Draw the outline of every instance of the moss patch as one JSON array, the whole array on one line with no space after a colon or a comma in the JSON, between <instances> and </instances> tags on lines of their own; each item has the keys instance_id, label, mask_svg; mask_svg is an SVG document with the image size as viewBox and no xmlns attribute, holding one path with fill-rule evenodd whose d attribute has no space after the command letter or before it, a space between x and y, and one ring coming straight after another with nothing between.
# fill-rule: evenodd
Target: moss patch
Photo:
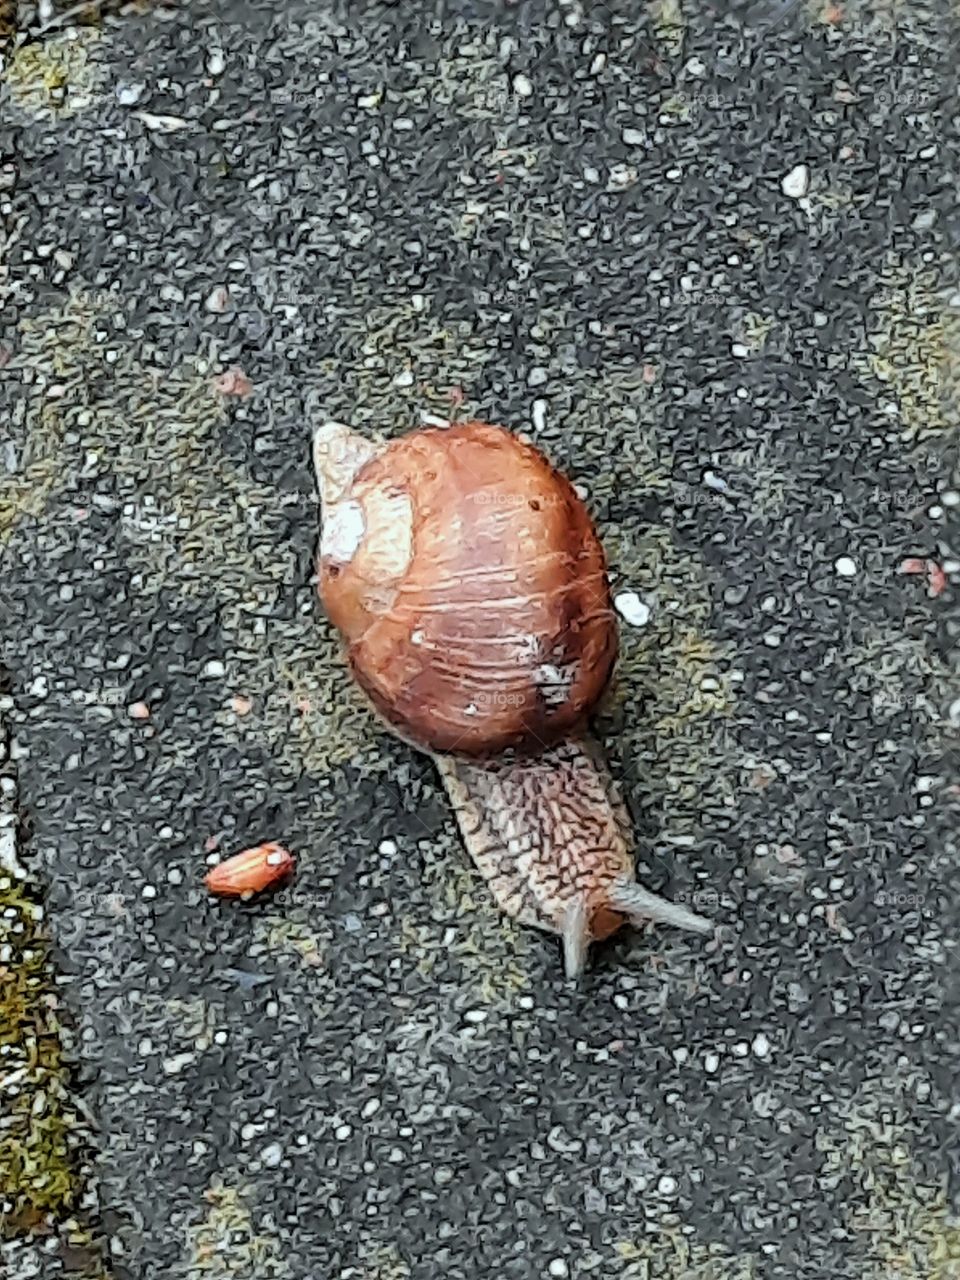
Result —
<instances>
[{"instance_id":1,"label":"moss patch","mask_svg":"<svg viewBox=\"0 0 960 1280\"><path fill-rule=\"evenodd\" d=\"M960 1275L960 1229L948 1223L943 1188L933 1184L911 1154L912 1138L907 1122L893 1103L873 1089L848 1111L839 1130L820 1132L816 1144L823 1157L819 1181L831 1189L849 1183L849 1194L845 1197L847 1229L856 1242L856 1256L861 1260L863 1280L885 1280L894 1275L900 1280L957 1280Z\"/></svg>"},{"instance_id":2,"label":"moss patch","mask_svg":"<svg viewBox=\"0 0 960 1280\"><path fill-rule=\"evenodd\" d=\"M365 1259L363 1274L364 1280L409 1280L412 1274L409 1266L403 1259L396 1247L392 1246L379 1246L371 1250Z\"/></svg>"},{"instance_id":3,"label":"moss patch","mask_svg":"<svg viewBox=\"0 0 960 1280\"><path fill-rule=\"evenodd\" d=\"M598 718L598 728L607 740L617 777L634 773L641 779L643 805L659 815L660 828L674 835L692 831L703 808L732 805L734 770L725 766L728 755L721 735L733 705L733 684L728 669L730 656L709 633L710 600L699 560L677 550L667 529L655 526L640 535L612 537L609 548L615 588L619 582L637 591L653 606L650 621L642 630L622 626L620 665L616 681Z\"/></svg>"},{"instance_id":4,"label":"moss patch","mask_svg":"<svg viewBox=\"0 0 960 1280\"><path fill-rule=\"evenodd\" d=\"M374 428L394 435L419 425L422 409L446 418L468 418L476 416L480 406L471 398L470 389L493 352L479 332L479 322L465 320L448 322L432 313L429 295L415 295L409 298L371 308L360 322L345 320L343 337L347 348L336 362L327 362L325 372L340 385L332 410L346 414L346 420L359 429Z\"/></svg>"},{"instance_id":5,"label":"moss patch","mask_svg":"<svg viewBox=\"0 0 960 1280\"><path fill-rule=\"evenodd\" d=\"M61 1220L77 1205L81 1190L79 1118L70 1101L68 1070L65 1063L48 949L41 930L42 908L20 880L5 872L0 875L0 1092L3 1096L0 1117L0 1235L8 1237L41 1227L48 1215Z\"/></svg>"},{"instance_id":6,"label":"moss patch","mask_svg":"<svg viewBox=\"0 0 960 1280\"><path fill-rule=\"evenodd\" d=\"M677 1228L667 1227L648 1239L617 1241L614 1246L615 1261L611 1262L611 1274L619 1280L754 1280L758 1273L756 1260L750 1255L732 1255L720 1244L705 1245L692 1240Z\"/></svg>"},{"instance_id":7,"label":"moss patch","mask_svg":"<svg viewBox=\"0 0 960 1280\"><path fill-rule=\"evenodd\" d=\"M939 291L943 284L937 272L917 265L890 262L871 303L872 322L868 336L868 353L855 362L861 372L882 384L878 398L891 423L899 424L904 440L917 440L954 430L955 419L948 409L949 399L955 398L960 377L960 314L947 306Z\"/></svg>"},{"instance_id":8,"label":"moss patch","mask_svg":"<svg viewBox=\"0 0 960 1280\"><path fill-rule=\"evenodd\" d=\"M680 0L648 0L647 6L658 48L662 55L672 58L679 58L682 54L686 28L686 24L681 5Z\"/></svg>"},{"instance_id":9,"label":"moss patch","mask_svg":"<svg viewBox=\"0 0 960 1280\"><path fill-rule=\"evenodd\" d=\"M0 544L25 517L39 517L84 456L111 473L120 500L119 535L122 558L134 571L131 589L142 594L168 590L185 598L212 602L232 656L218 722L227 738L264 745L294 776L322 776L349 759L374 771L384 768L369 712L349 678L333 630L314 613L290 618L274 608L302 573L292 546L272 533L285 501L271 486L258 484L224 457L220 441L228 416L204 362L198 358L167 370L142 342L132 346L123 336L125 321L114 299L104 295L76 294L62 307L24 322L13 368L25 377L24 415L17 429L21 474L0 480ZM253 706L238 715L233 698L249 697Z\"/></svg>"},{"instance_id":10,"label":"moss patch","mask_svg":"<svg viewBox=\"0 0 960 1280\"><path fill-rule=\"evenodd\" d=\"M65 118L78 114L92 103L103 80L103 70L90 56L99 39L98 32L89 28L49 36L44 42L30 42L17 49L10 60L5 77L12 103L23 111L38 117Z\"/></svg>"},{"instance_id":11,"label":"moss patch","mask_svg":"<svg viewBox=\"0 0 960 1280\"><path fill-rule=\"evenodd\" d=\"M403 916L398 922L398 946L402 954L411 958L424 978L449 969L451 958L460 966L460 983L471 1003L494 1007L510 1006L518 994L529 988L534 949L538 944L538 935L499 912L484 881L458 842L452 851L437 841L423 842L419 848L423 866L422 884L430 905L431 919L426 923L420 916Z\"/></svg>"},{"instance_id":12,"label":"moss patch","mask_svg":"<svg viewBox=\"0 0 960 1280\"><path fill-rule=\"evenodd\" d=\"M203 1220L191 1229L188 1241L188 1263L179 1273L186 1280L248 1280L255 1276L259 1280L282 1280L289 1275L289 1268L281 1256L278 1242L272 1233L254 1225L249 1203L253 1195L252 1188L228 1185L218 1178L203 1194L207 1207Z\"/></svg>"}]
</instances>

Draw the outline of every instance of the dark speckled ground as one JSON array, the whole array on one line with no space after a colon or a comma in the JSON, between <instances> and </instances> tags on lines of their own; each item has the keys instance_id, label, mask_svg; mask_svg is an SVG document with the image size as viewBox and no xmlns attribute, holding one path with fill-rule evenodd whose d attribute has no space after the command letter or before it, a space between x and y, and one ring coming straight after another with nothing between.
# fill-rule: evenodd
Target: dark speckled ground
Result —
<instances>
[{"instance_id":1,"label":"dark speckled ground","mask_svg":"<svg viewBox=\"0 0 960 1280\"><path fill-rule=\"evenodd\" d=\"M960 1275L960 1236L947 1212L946 1180L957 1144L956 813L955 503L955 30L937 7L914 4L470 4L448 0L438 21L430 6L367 4L341 19L313 6L186 5L10 46L0 105L15 156L0 193L8 231L0 482L2 662L9 673L24 865L47 894L62 995L79 1023L76 1092L99 1119L99 1211L87 1214L114 1276L383 1280L492 1277L948 1279ZM731 926L719 948L664 932L622 938L598 952L579 991L564 986L556 944L499 920L465 858L433 766L377 731L350 690L310 585L316 521L306 437L319 413L400 432L425 412L489 418L526 430L585 487L609 549L615 591L635 590L651 610L644 628L624 626L620 680L597 724L636 817L643 879ZM209 902L199 883L212 848L230 852L269 837L299 853L299 877L272 900L248 907ZM34 1238L2 1246L17 1275L58 1275L66 1262ZM897 568L904 556L932 557L948 572L940 598ZM250 398L221 397L210 379L237 364L254 384Z\"/></svg>"}]
</instances>

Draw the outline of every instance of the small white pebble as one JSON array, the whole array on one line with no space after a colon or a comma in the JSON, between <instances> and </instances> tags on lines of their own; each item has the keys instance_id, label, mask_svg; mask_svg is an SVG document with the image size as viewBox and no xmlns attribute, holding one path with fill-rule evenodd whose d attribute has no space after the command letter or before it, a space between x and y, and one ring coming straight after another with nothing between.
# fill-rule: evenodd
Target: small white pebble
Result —
<instances>
[{"instance_id":1,"label":"small white pebble","mask_svg":"<svg viewBox=\"0 0 960 1280\"><path fill-rule=\"evenodd\" d=\"M397 375L393 381L395 387L402 388L413 386L414 380L414 373L410 370L404 370Z\"/></svg>"},{"instance_id":2,"label":"small white pebble","mask_svg":"<svg viewBox=\"0 0 960 1280\"><path fill-rule=\"evenodd\" d=\"M810 171L807 165L801 163L792 169L781 179L781 188L785 196L796 199L804 198L809 189Z\"/></svg>"},{"instance_id":3,"label":"small white pebble","mask_svg":"<svg viewBox=\"0 0 960 1280\"><path fill-rule=\"evenodd\" d=\"M514 76L513 81L513 88L515 93L522 98L528 98L532 96L533 92L533 84L525 74L521 73Z\"/></svg>"},{"instance_id":4,"label":"small white pebble","mask_svg":"<svg viewBox=\"0 0 960 1280\"><path fill-rule=\"evenodd\" d=\"M712 470L706 470L703 474L702 481L705 486L719 492L727 492L728 488L727 482L720 476Z\"/></svg>"},{"instance_id":5,"label":"small white pebble","mask_svg":"<svg viewBox=\"0 0 960 1280\"><path fill-rule=\"evenodd\" d=\"M209 75L214 76L219 76L224 70L227 63L222 50L214 48L209 51L206 61L206 68Z\"/></svg>"},{"instance_id":6,"label":"small white pebble","mask_svg":"<svg viewBox=\"0 0 960 1280\"><path fill-rule=\"evenodd\" d=\"M223 314L230 306L230 295L229 290L226 286L218 285L208 295L204 304L206 311L212 314Z\"/></svg>"},{"instance_id":7,"label":"small white pebble","mask_svg":"<svg viewBox=\"0 0 960 1280\"><path fill-rule=\"evenodd\" d=\"M678 1189L678 1183L676 1179L669 1175L662 1175L658 1181L657 1188L658 1193L664 1196L671 1196L675 1195Z\"/></svg>"},{"instance_id":8,"label":"small white pebble","mask_svg":"<svg viewBox=\"0 0 960 1280\"><path fill-rule=\"evenodd\" d=\"M943 506L938 505L933 505L928 510L928 517L934 520L938 520L942 518L944 514Z\"/></svg>"},{"instance_id":9,"label":"small white pebble","mask_svg":"<svg viewBox=\"0 0 960 1280\"><path fill-rule=\"evenodd\" d=\"M648 623L651 615L651 609L635 591L623 591L614 596L614 606L628 624L635 627L643 627Z\"/></svg>"},{"instance_id":10,"label":"small white pebble","mask_svg":"<svg viewBox=\"0 0 960 1280\"><path fill-rule=\"evenodd\" d=\"M545 429L546 423L547 402L542 399L538 399L533 402L532 411L532 420L534 428L537 432L541 432Z\"/></svg>"},{"instance_id":11,"label":"small white pebble","mask_svg":"<svg viewBox=\"0 0 960 1280\"><path fill-rule=\"evenodd\" d=\"M131 106L137 103L142 95L146 87L144 83L121 83L116 86L115 91L115 96L119 104L125 106Z\"/></svg>"},{"instance_id":12,"label":"small white pebble","mask_svg":"<svg viewBox=\"0 0 960 1280\"><path fill-rule=\"evenodd\" d=\"M392 839L383 839L378 846L378 851L382 856L392 857L398 852L398 846Z\"/></svg>"},{"instance_id":13,"label":"small white pebble","mask_svg":"<svg viewBox=\"0 0 960 1280\"><path fill-rule=\"evenodd\" d=\"M487 1013L483 1010L475 1009L466 1012L464 1016L467 1022L475 1025L483 1023L487 1017Z\"/></svg>"},{"instance_id":14,"label":"small white pebble","mask_svg":"<svg viewBox=\"0 0 960 1280\"><path fill-rule=\"evenodd\" d=\"M760 1031L754 1039L751 1046L754 1055L761 1059L769 1056L771 1049L770 1041L764 1033Z\"/></svg>"},{"instance_id":15,"label":"small white pebble","mask_svg":"<svg viewBox=\"0 0 960 1280\"><path fill-rule=\"evenodd\" d=\"M719 1055L714 1052L708 1052L704 1058L704 1069L709 1074L713 1074L718 1070L720 1061Z\"/></svg>"},{"instance_id":16,"label":"small white pebble","mask_svg":"<svg viewBox=\"0 0 960 1280\"><path fill-rule=\"evenodd\" d=\"M218 660L211 660L206 663L203 669L203 675L209 678L222 678L226 673L226 668L223 662Z\"/></svg>"},{"instance_id":17,"label":"small white pebble","mask_svg":"<svg viewBox=\"0 0 960 1280\"><path fill-rule=\"evenodd\" d=\"M148 900L157 898L157 891L156 887L150 884L145 884L141 892L141 897Z\"/></svg>"},{"instance_id":18,"label":"small white pebble","mask_svg":"<svg viewBox=\"0 0 960 1280\"><path fill-rule=\"evenodd\" d=\"M745 344L735 342L731 346L731 354L737 358L746 358L749 354L749 349Z\"/></svg>"},{"instance_id":19,"label":"small white pebble","mask_svg":"<svg viewBox=\"0 0 960 1280\"><path fill-rule=\"evenodd\" d=\"M342 1124L335 1129L334 1134L335 1138L339 1141L344 1141L350 1137L352 1132L351 1126L347 1124Z\"/></svg>"},{"instance_id":20,"label":"small white pebble","mask_svg":"<svg viewBox=\"0 0 960 1280\"><path fill-rule=\"evenodd\" d=\"M960 492L953 490L947 490L940 495L942 504L946 507L953 508L960 506Z\"/></svg>"},{"instance_id":21,"label":"small white pebble","mask_svg":"<svg viewBox=\"0 0 960 1280\"><path fill-rule=\"evenodd\" d=\"M265 1167L271 1168L275 1168L279 1166L282 1160L282 1148L279 1143L273 1143L264 1148L260 1154L260 1158Z\"/></svg>"},{"instance_id":22,"label":"small white pebble","mask_svg":"<svg viewBox=\"0 0 960 1280\"><path fill-rule=\"evenodd\" d=\"M835 570L838 575L845 577L852 577L856 575L857 571L857 563L853 558L846 556L841 556L835 562Z\"/></svg>"},{"instance_id":23,"label":"small white pebble","mask_svg":"<svg viewBox=\"0 0 960 1280\"><path fill-rule=\"evenodd\" d=\"M548 373L543 367L532 367L528 375L527 381L529 386L537 386L544 385L548 380Z\"/></svg>"},{"instance_id":24,"label":"small white pebble","mask_svg":"<svg viewBox=\"0 0 960 1280\"><path fill-rule=\"evenodd\" d=\"M363 1119L370 1119L379 1111L381 1104L378 1098L372 1098L362 1107L361 1115Z\"/></svg>"},{"instance_id":25,"label":"small white pebble","mask_svg":"<svg viewBox=\"0 0 960 1280\"><path fill-rule=\"evenodd\" d=\"M548 1268L549 1277L553 1277L557 1280L562 1280L570 1274L566 1262L562 1259L556 1258L550 1261Z\"/></svg>"},{"instance_id":26,"label":"small white pebble","mask_svg":"<svg viewBox=\"0 0 960 1280\"><path fill-rule=\"evenodd\" d=\"M732 1052L735 1057L745 1057L749 1054L750 1048L749 1044L745 1041L737 1041L732 1047Z\"/></svg>"},{"instance_id":27,"label":"small white pebble","mask_svg":"<svg viewBox=\"0 0 960 1280\"><path fill-rule=\"evenodd\" d=\"M627 127L622 132L622 139L625 145L630 146L641 146L645 141L645 134L640 130Z\"/></svg>"}]
</instances>

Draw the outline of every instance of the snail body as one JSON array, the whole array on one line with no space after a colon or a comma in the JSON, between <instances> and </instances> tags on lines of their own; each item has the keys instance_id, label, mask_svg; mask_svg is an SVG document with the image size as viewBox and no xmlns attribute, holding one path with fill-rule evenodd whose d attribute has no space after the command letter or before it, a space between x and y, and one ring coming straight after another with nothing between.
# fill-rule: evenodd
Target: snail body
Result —
<instances>
[{"instance_id":1,"label":"snail body","mask_svg":"<svg viewBox=\"0 0 960 1280\"><path fill-rule=\"evenodd\" d=\"M616 618L610 600L604 553L588 512L573 487L537 449L500 427L479 423L422 429L388 442L368 440L339 423L316 429L313 450L321 501L319 588L328 616L341 633L352 674L386 723L397 735L433 756L452 801L466 845L505 913L563 938L567 976L580 974L589 942L608 936L629 921L655 919L704 933L709 922L642 889L635 881L628 816L585 723L611 677L617 650Z\"/></svg>"}]
</instances>

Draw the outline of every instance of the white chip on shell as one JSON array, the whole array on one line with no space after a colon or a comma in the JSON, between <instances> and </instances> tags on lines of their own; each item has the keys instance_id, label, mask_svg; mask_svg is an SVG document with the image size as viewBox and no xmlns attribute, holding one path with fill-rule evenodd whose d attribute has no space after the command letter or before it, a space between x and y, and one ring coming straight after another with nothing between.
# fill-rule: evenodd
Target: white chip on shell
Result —
<instances>
[{"instance_id":1,"label":"white chip on shell","mask_svg":"<svg viewBox=\"0 0 960 1280\"><path fill-rule=\"evenodd\" d=\"M321 554L343 564L350 561L361 543L365 530L363 511L359 503L350 500L333 504L325 515L322 523Z\"/></svg>"}]
</instances>

